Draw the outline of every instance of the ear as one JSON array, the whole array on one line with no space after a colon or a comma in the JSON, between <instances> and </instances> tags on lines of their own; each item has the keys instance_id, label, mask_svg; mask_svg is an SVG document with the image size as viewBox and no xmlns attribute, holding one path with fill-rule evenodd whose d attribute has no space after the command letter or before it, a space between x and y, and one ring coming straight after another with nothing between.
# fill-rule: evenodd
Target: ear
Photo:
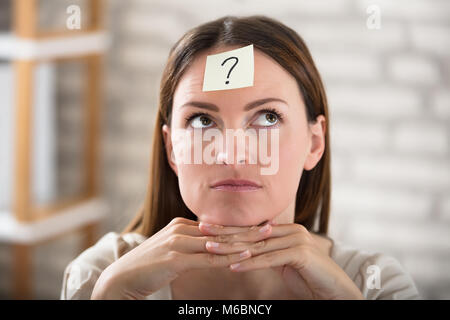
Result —
<instances>
[{"instance_id":1,"label":"ear","mask_svg":"<svg viewBox=\"0 0 450 320\"><path fill-rule=\"evenodd\" d=\"M317 164L320 160L322 156L325 149L325 140L326 124L326 120L323 115L319 115L314 123L309 124L310 134L309 132L310 145L304 166L305 171L312 170Z\"/></svg>"},{"instance_id":2,"label":"ear","mask_svg":"<svg viewBox=\"0 0 450 320\"><path fill-rule=\"evenodd\" d=\"M174 160L173 149L173 147L171 137L171 132L169 127L165 124L162 127L162 132L165 148L165 150L169 164L174 172L178 177L177 166Z\"/></svg>"}]
</instances>

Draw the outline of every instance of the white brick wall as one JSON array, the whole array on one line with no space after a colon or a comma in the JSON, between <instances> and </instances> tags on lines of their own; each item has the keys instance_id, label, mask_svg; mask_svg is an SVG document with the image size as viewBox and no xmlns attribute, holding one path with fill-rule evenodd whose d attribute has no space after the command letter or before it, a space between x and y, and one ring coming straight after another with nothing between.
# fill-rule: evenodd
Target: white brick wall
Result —
<instances>
[{"instance_id":1,"label":"white brick wall","mask_svg":"<svg viewBox=\"0 0 450 320\"><path fill-rule=\"evenodd\" d=\"M363 123L355 121L351 118L336 117L331 124L330 133L331 131L332 145L332 149L338 152L351 152L357 149L360 151L370 152L383 150L389 145L389 127L386 125L378 123Z\"/></svg>"},{"instance_id":2,"label":"white brick wall","mask_svg":"<svg viewBox=\"0 0 450 320\"><path fill-rule=\"evenodd\" d=\"M371 0L356 1L357 6L361 11L365 11L365 8L369 5L375 4L379 6L382 11L383 17L393 20L411 21L442 22L448 22L448 13L450 10L450 3L445 0L436 0L430 1L416 0L398 0L394 1L386 0L379 0L375 1Z\"/></svg>"},{"instance_id":3,"label":"white brick wall","mask_svg":"<svg viewBox=\"0 0 450 320\"><path fill-rule=\"evenodd\" d=\"M404 117L413 119L418 117L422 114L421 94L412 88L390 85L384 83L377 85L362 84L358 82L351 84L344 84L328 83L325 78L330 107L330 113L338 117L342 115L351 116L358 119L364 123L368 121L378 119L378 121L392 121ZM344 77L345 73L341 75Z\"/></svg>"},{"instance_id":4,"label":"white brick wall","mask_svg":"<svg viewBox=\"0 0 450 320\"><path fill-rule=\"evenodd\" d=\"M441 161L429 159L423 159L420 154L413 158L410 156L398 156L388 155L384 156L356 155L354 162L356 179L354 180L361 182L384 184L385 183L391 186L396 186L400 188L413 188L424 192L429 191L440 192L438 191L447 190L450 186L450 163L446 160Z\"/></svg>"},{"instance_id":5,"label":"white brick wall","mask_svg":"<svg viewBox=\"0 0 450 320\"><path fill-rule=\"evenodd\" d=\"M421 220L426 220L432 207L432 196L425 194L418 194L413 191L393 188L382 188L375 186L360 186L355 183L342 183L335 186L333 197L333 203L334 207L333 214L341 215L350 218L356 213L365 219L372 219L375 221L378 219L405 220L410 219ZM352 194L352 197L347 196Z\"/></svg>"},{"instance_id":6,"label":"white brick wall","mask_svg":"<svg viewBox=\"0 0 450 320\"><path fill-rule=\"evenodd\" d=\"M330 229L330 236L362 249L379 251L394 255L410 271L425 298L450 298L450 152L449 148L450 132L450 25L450 2L445 0L396 0L346 0L212 1L194 0L187 2L176 0L109 0L108 26L112 33L113 43L107 59L103 157L102 178L103 190L113 209L105 230L120 230L134 214L144 196L146 185L151 136L156 109L159 81L170 47L189 28L226 14L265 14L281 20L300 34L308 45L324 79L330 103L333 170L333 198ZM71 128L63 136L61 154L64 185L76 184L77 174L69 174L75 166L70 155L77 152L75 148L76 139L71 137L77 121L76 110L70 107L73 84L79 79L69 70L61 71L61 126ZM46 274L48 286L39 285L38 296L59 297L60 275ZM367 6L377 4L381 11L381 30L369 30L366 26ZM45 248L39 252L45 257L58 250L61 266L74 256L61 248ZM65 14L47 6L47 17Z\"/></svg>"},{"instance_id":7,"label":"white brick wall","mask_svg":"<svg viewBox=\"0 0 450 320\"><path fill-rule=\"evenodd\" d=\"M439 117L445 119L449 119L450 117L450 93L447 87L447 91L443 90L432 93L432 104L433 112ZM448 126L448 122L447 120L447 124Z\"/></svg>"},{"instance_id":8,"label":"white brick wall","mask_svg":"<svg viewBox=\"0 0 450 320\"><path fill-rule=\"evenodd\" d=\"M397 151L406 152L413 156L419 154L426 154L432 156L445 156L448 152L449 143L448 139L446 126L433 122L426 123L416 121L418 122L408 122L400 124L394 129L393 136L393 146Z\"/></svg>"},{"instance_id":9,"label":"white brick wall","mask_svg":"<svg viewBox=\"0 0 450 320\"><path fill-rule=\"evenodd\" d=\"M390 70L390 75L394 81L407 84L415 84L425 86L436 85L440 79L440 73L436 61L428 59L426 56L416 56L408 54L400 54L390 58L388 62L388 67Z\"/></svg>"},{"instance_id":10,"label":"white brick wall","mask_svg":"<svg viewBox=\"0 0 450 320\"><path fill-rule=\"evenodd\" d=\"M444 24L430 24L432 25L424 24L419 24L410 26L411 41L415 50L421 51L425 52L444 56L448 56L448 49L450 45L450 40L448 36L450 27ZM448 14L448 9L444 11Z\"/></svg>"},{"instance_id":11,"label":"white brick wall","mask_svg":"<svg viewBox=\"0 0 450 320\"><path fill-rule=\"evenodd\" d=\"M347 52L327 53L322 53L319 49L313 57L323 77L332 80L338 80L352 83L360 81L371 82L379 81L382 75L381 64L377 59L375 54L367 53L351 53ZM345 74L345 80L341 75Z\"/></svg>"},{"instance_id":12,"label":"white brick wall","mask_svg":"<svg viewBox=\"0 0 450 320\"><path fill-rule=\"evenodd\" d=\"M442 196L441 199L439 206L440 210L439 209L439 214L438 218L442 221L449 223L450 221L450 196L447 195L446 197Z\"/></svg>"}]
</instances>

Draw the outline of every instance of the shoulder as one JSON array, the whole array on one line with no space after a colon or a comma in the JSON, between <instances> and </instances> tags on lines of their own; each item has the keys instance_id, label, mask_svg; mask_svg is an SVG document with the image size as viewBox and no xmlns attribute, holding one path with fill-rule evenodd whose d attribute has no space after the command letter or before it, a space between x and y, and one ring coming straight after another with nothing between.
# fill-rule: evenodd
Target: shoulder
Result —
<instances>
[{"instance_id":1,"label":"shoulder","mask_svg":"<svg viewBox=\"0 0 450 320\"><path fill-rule=\"evenodd\" d=\"M359 288L366 299L376 300L421 299L417 288L412 278L400 262L392 256L378 252L372 252L356 248L345 244L339 241L333 240L333 245L330 253L331 257L347 274Z\"/></svg>"},{"instance_id":2,"label":"shoulder","mask_svg":"<svg viewBox=\"0 0 450 320\"><path fill-rule=\"evenodd\" d=\"M63 278L63 283L60 298L64 300L77 299L90 299L91 294L97 280L102 272L112 263L117 260L126 253L145 241L146 238L142 235L135 233L128 233L121 235L115 232L109 232L102 237L95 245L85 250L67 265L64 271Z\"/></svg>"}]
</instances>

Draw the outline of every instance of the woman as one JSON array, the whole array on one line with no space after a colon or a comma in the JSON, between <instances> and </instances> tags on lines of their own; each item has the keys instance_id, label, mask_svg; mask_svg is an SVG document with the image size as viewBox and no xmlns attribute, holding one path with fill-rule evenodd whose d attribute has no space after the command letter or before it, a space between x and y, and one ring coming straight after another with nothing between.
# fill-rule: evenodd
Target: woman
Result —
<instances>
[{"instance_id":1,"label":"woman","mask_svg":"<svg viewBox=\"0 0 450 320\"><path fill-rule=\"evenodd\" d=\"M154 136L149 185L143 208L121 234L110 232L68 265L64 275L61 299L413 299L419 298L414 282L395 259L378 253L372 254L350 248L327 237L330 202L330 140L328 134L327 100L320 76L305 43L294 31L275 20L260 16L242 18L226 17L202 25L186 33L171 50L161 83L159 107ZM251 162L255 154L245 148L243 158L233 159L234 146L229 139L225 145L208 140L200 146L200 151L210 150L216 163L187 163L179 160L183 155L195 153L200 144L193 137L193 133L224 132L229 129L263 131L277 138L261 145L270 149L278 163L277 170L272 174L262 175L260 169L265 167L261 161ZM254 85L236 89L202 91L207 56L249 46L254 48ZM174 136L180 132L185 133L183 141Z\"/></svg>"}]
</instances>

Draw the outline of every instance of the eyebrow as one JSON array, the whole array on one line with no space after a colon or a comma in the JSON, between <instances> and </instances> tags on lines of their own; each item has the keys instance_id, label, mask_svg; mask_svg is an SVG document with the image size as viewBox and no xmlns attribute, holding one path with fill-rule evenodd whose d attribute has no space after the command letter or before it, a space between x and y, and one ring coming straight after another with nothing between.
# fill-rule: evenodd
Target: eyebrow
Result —
<instances>
[{"instance_id":1,"label":"eyebrow","mask_svg":"<svg viewBox=\"0 0 450 320\"><path fill-rule=\"evenodd\" d=\"M286 101L283 100L278 98L274 98L270 97L270 98L259 99L249 103L245 105L244 110L244 111L248 111L261 105L265 104L269 102L281 102L287 105L288 105ZM200 108L207 109L212 111L219 112L219 108L214 104L205 102L195 101L191 101L182 105L181 108L188 106L192 106Z\"/></svg>"}]
</instances>

